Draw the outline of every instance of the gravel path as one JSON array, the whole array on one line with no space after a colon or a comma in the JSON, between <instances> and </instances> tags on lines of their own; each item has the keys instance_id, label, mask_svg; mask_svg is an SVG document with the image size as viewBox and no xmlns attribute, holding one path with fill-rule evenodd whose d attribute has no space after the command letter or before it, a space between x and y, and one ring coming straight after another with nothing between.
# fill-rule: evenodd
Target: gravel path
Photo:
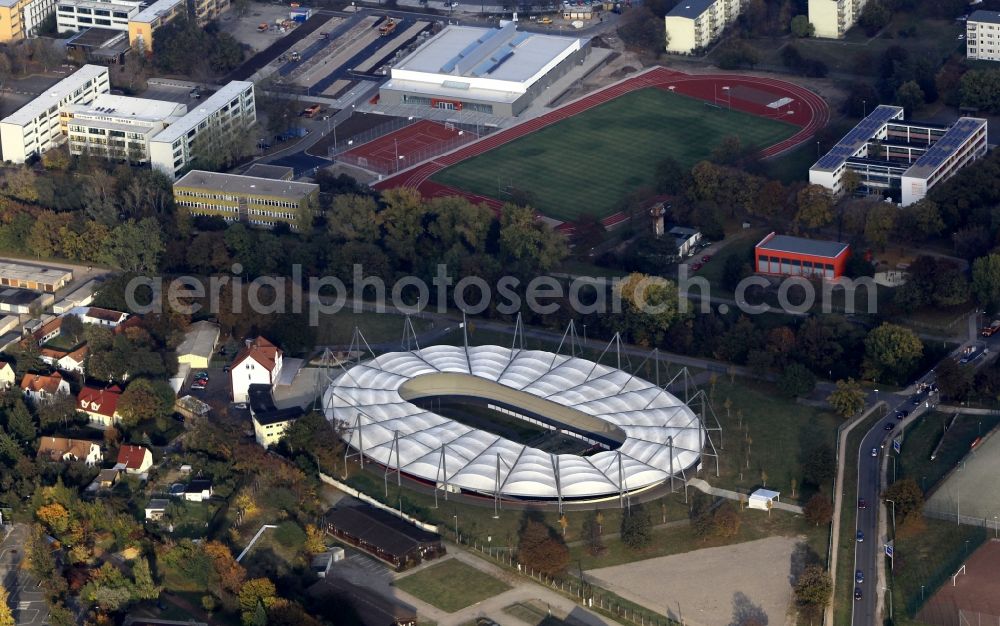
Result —
<instances>
[{"instance_id":1,"label":"gravel path","mask_svg":"<svg viewBox=\"0 0 1000 626\"><path fill-rule=\"evenodd\" d=\"M663 613L690 626L719 626L742 623L751 616L758 616L760 622L769 626L791 625L795 621L788 615L792 600L791 582L793 555L798 539L787 537L771 537L765 539L722 547L702 549L682 554L655 558L632 563L587 571L586 577L627 599Z\"/></svg>"}]
</instances>

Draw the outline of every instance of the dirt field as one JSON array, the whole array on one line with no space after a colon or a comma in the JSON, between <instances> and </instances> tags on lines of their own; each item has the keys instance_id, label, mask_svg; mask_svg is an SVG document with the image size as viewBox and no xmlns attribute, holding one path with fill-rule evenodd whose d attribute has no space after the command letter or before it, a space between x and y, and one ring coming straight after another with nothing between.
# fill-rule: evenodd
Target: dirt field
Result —
<instances>
[{"instance_id":1,"label":"dirt field","mask_svg":"<svg viewBox=\"0 0 1000 626\"><path fill-rule=\"evenodd\" d=\"M996 574L1000 569L1000 542L989 541L976 551L966 563L966 573L958 576L953 587L950 577L927 603L917 616L920 621L937 626L993 626L1000 623L1000 578Z\"/></svg>"},{"instance_id":2,"label":"dirt field","mask_svg":"<svg viewBox=\"0 0 1000 626\"><path fill-rule=\"evenodd\" d=\"M925 511L952 516L960 514L963 523L982 525L986 519L986 525L991 529L993 525L993 518L1000 510L1000 490L996 489L996 478L1000 473L1000 436L995 431L966 456L963 463L956 467L932 494L925 505Z\"/></svg>"},{"instance_id":3,"label":"dirt field","mask_svg":"<svg viewBox=\"0 0 1000 626\"><path fill-rule=\"evenodd\" d=\"M757 616L760 623L777 626L795 623L788 613L792 600L793 557L798 540L786 537L770 538L722 547L704 549L682 554L645 560L629 564L587 571L585 575L625 598L641 604L691 626L717 626L742 622L751 616Z\"/></svg>"}]
</instances>

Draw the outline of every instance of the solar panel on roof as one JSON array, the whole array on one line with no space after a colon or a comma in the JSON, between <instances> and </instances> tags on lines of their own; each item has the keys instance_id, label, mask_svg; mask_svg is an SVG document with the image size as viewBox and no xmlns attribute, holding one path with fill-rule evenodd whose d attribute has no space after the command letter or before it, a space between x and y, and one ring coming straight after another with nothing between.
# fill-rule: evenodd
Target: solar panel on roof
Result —
<instances>
[{"instance_id":1,"label":"solar panel on roof","mask_svg":"<svg viewBox=\"0 0 1000 626\"><path fill-rule=\"evenodd\" d=\"M849 132L825 155L817 161L815 167L826 169L835 169L851 156L880 129L891 120L901 114L901 109L892 106L880 105Z\"/></svg>"},{"instance_id":2,"label":"solar panel on roof","mask_svg":"<svg viewBox=\"0 0 1000 626\"><path fill-rule=\"evenodd\" d=\"M981 127L981 122L971 119L963 118L958 121L945 135L928 149L914 164L914 168L937 168Z\"/></svg>"}]
</instances>

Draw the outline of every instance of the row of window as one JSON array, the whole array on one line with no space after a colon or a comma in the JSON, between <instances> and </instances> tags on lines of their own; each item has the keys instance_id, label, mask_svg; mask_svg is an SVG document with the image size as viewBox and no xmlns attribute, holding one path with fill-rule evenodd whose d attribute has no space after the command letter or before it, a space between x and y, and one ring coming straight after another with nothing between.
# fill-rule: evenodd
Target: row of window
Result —
<instances>
[{"instance_id":1,"label":"row of window","mask_svg":"<svg viewBox=\"0 0 1000 626\"><path fill-rule=\"evenodd\" d=\"M240 202L245 196L240 196L225 194L217 194L180 190L177 195L186 198L200 198L228 202ZM289 208L297 208L299 203L264 199L252 198L246 201L253 205L264 206L271 206Z\"/></svg>"},{"instance_id":2,"label":"row of window","mask_svg":"<svg viewBox=\"0 0 1000 626\"><path fill-rule=\"evenodd\" d=\"M807 261L801 261L798 259L781 258L772 256L758 255L758 271L769 273L791 275L815 275L817 274L833 278L834 268L832 264Z\"/></svg>"}]
</instances>

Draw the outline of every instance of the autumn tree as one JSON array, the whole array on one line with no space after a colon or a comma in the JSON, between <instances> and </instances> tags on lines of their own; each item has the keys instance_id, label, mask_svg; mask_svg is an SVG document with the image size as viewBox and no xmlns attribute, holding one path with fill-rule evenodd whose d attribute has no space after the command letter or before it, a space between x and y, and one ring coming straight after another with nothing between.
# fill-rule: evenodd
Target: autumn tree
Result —
<instances>
[{"instance_id":1,"label":"autumn tree","mask_svg":"<svg viewBox=\"0 0 1000 626\"><path fill-rule=\"evenodd\" d=\"M794 588L794 592L797 603L804 609L812 611L822 610L829 603L832 590L832 583L829 575L820 565L809 565L799 577Z\"/></svg>"},{"instance_id":2,"label":"autumn tree","mask_svg":"<svg viewBox=\"0 0 1000 626\"><path fill-rule=\"evenodd\" d=\"M816 493L809 500L804 507L804 513L806 520L817 526L830 523L833 513L833 506L829 499L821 493Z\"/></svg>"},{"instance_id":3,"label":"autumn tree","mask_svg":"<svg viewBox=\"0 0 1000 626\"><path fill-rule=\"evenodd\" d=\"M834 391L827 397L827 401L834 410L845 419L859 414L864 408L866 395L860 383L851 378L844 380L838 380Z\"/></svg>"},{"instance_id":4,"label":"autumn tree","mask_svg":"<svg viewBox=\"0 0 1000 626\"><path fill-rule=\"evenodd\" d=\"M674 282L658 277L637 273L633 273L615 284L615 296L622 302L622 313L611 317L612 323L616 329L635 343L646 346L654 346L661 343L671 325L682 317L677 286Z\"/></svg>"},{"instance_id":5,"label":"autumn tree","mask_svg":"<svg viewBox=\"0 0 1000 626\"><path fill-rule=\"evenodd\" d=\"M535 276L552 270L567 256L568 251L564 237L536 217L532 208L507 204L502 208L500 223L500 249L505 265L513 274Z\"/></svg>"},{"instance_id":6,"label":"autumn tree","mask_svg":"<svg viewBox=\"0 0 1000 626\"><path fill-rule=\"evenodd\" d=\"M306 540L304 544L304 548L307 553L313 555L320 554L326 551L325 533L313 524L307 524L305 529L306 535Z\"/></svg>"},{"instance_id":7,"label":"autumn tree","mask_svg":"<svg viewBox=\"0 0 1000 626\"><path fill-rule=\"evenodd\" d=\"M122 425L126 428L130 428L145 420L167 417L171 415L174 404L174 395L172 389L165 383L161 381L154 381L139 378L131 382L122 394L118 404L118 411L122 418Z\"/></svg>"},{"instance_id":8,"label":"autumn tree","mask_svg":"<svg viewBox=\"0 0 1000 626\"><path fill-rule=\"evenodd\" d=\"M797 228L809 230L820 228L832 222L833 218L832 210L833 200L828 190L819 185L812 184L802 189L796 196L797 210L795 221Z\"/></svg>"},{"instance_id":9,"label":"autumn tree","mask_svg":"<svg viewBox=\"0 0 1000 626\"><path fill-rule=\"evenodd\" d=\"M518 557L523 566L532 571L552 577L562 575L569 563L569 551L562 539L543 523L533 519L527 519L519 535Z\"/></svg>"},{"instance_id":10,"label":"autumn tree","mask_svg":"<svg viewBox=\"0 0 1000 626\"><path fill-rule=\"evenodd\" d=\"M255 622L255 617L260 611L264 611L277 600L276 589L273 583L268 578L256 578L245 581L239 592L239 603L243 626L252 626Z\"/></svg>"},{"instance_id":11,"label":"autumn tree","mask_svg":"<svg viewBox=\"0 0 1000 626\"><path fill-rule=\"evenodd\" d=\"M894 501L895 513L902 523L910 514L919 513L924 503L924 494L920 487L913 478L904 478L893 483L883 492L883 499L887 501Z\"/></svg>"},{"instance_id":12,"label":"autumn tree","mask_svg":"<svg viewBox=\"0 0 1000 626\"><path fill-rule=\"evenodd\" d=\"M652 539L652 524L649 514L642 505L633 505L622 517L621 522L620 535L623 543L632 550L639 550L645 548Z\"/></svg>"},{"instance_id":13,"label":"autumn tree","mask_svg":"<svg viewBox=\"0 0 1000 626\"><path fill-rule=\"evenodd\" d=\"M36 512L37 517L51 532L57 536L63 535L68 529L70 520L69 513L65 507L57 502L53 502L39 508Z\"/></svg>"},{"instance_id":14,"label":"autumn tree","mask_svg":"<svg viewBox=\"0 0 1000 626\"><path fill-rule=\"evenodd\" d=\"M865 340L865 351L863 365L865 375L876 381L881 380L892 382L900 382L906 379L918 363L923 353L923 344L913 331L905 327L886 322L870 331Z\"/></svg>"},{"instance_id":15,"label":"autumn tree","mask_svg":"<svg viewBox=\"0 0 1000 626\"><path fill-rule=\"evenodd\" d=\"M6 589L3 585L0 585L0 626L16 626L16 621L8 602L9 595Z\"/></svg>"},{"instance_id":16,"label":"autumn tree","mask_svg":"<svg viewBox=\"0 0 1000 626\"><path fill-rule=\"evenodd\" d=\"M230 593L236 594L240 592L246 576L246 571L234 558L229 548L217 541L209 541L204 544L202 549L211 560L214 571L218 577L221 588Z\"/></svg>"},{"instance_id":17,"label":"autumn tree","mask_svg":"<svg viewBox=\"0 0 1000 626\"><path fill-rule=\"evenodd\" d=\"M132 570L133 582L133 597L139 601L144 601L153 600L159 597L161 588L154 583L148 560L144 557L140 557L135 563Z\"/></svg>"}]
</instances>

